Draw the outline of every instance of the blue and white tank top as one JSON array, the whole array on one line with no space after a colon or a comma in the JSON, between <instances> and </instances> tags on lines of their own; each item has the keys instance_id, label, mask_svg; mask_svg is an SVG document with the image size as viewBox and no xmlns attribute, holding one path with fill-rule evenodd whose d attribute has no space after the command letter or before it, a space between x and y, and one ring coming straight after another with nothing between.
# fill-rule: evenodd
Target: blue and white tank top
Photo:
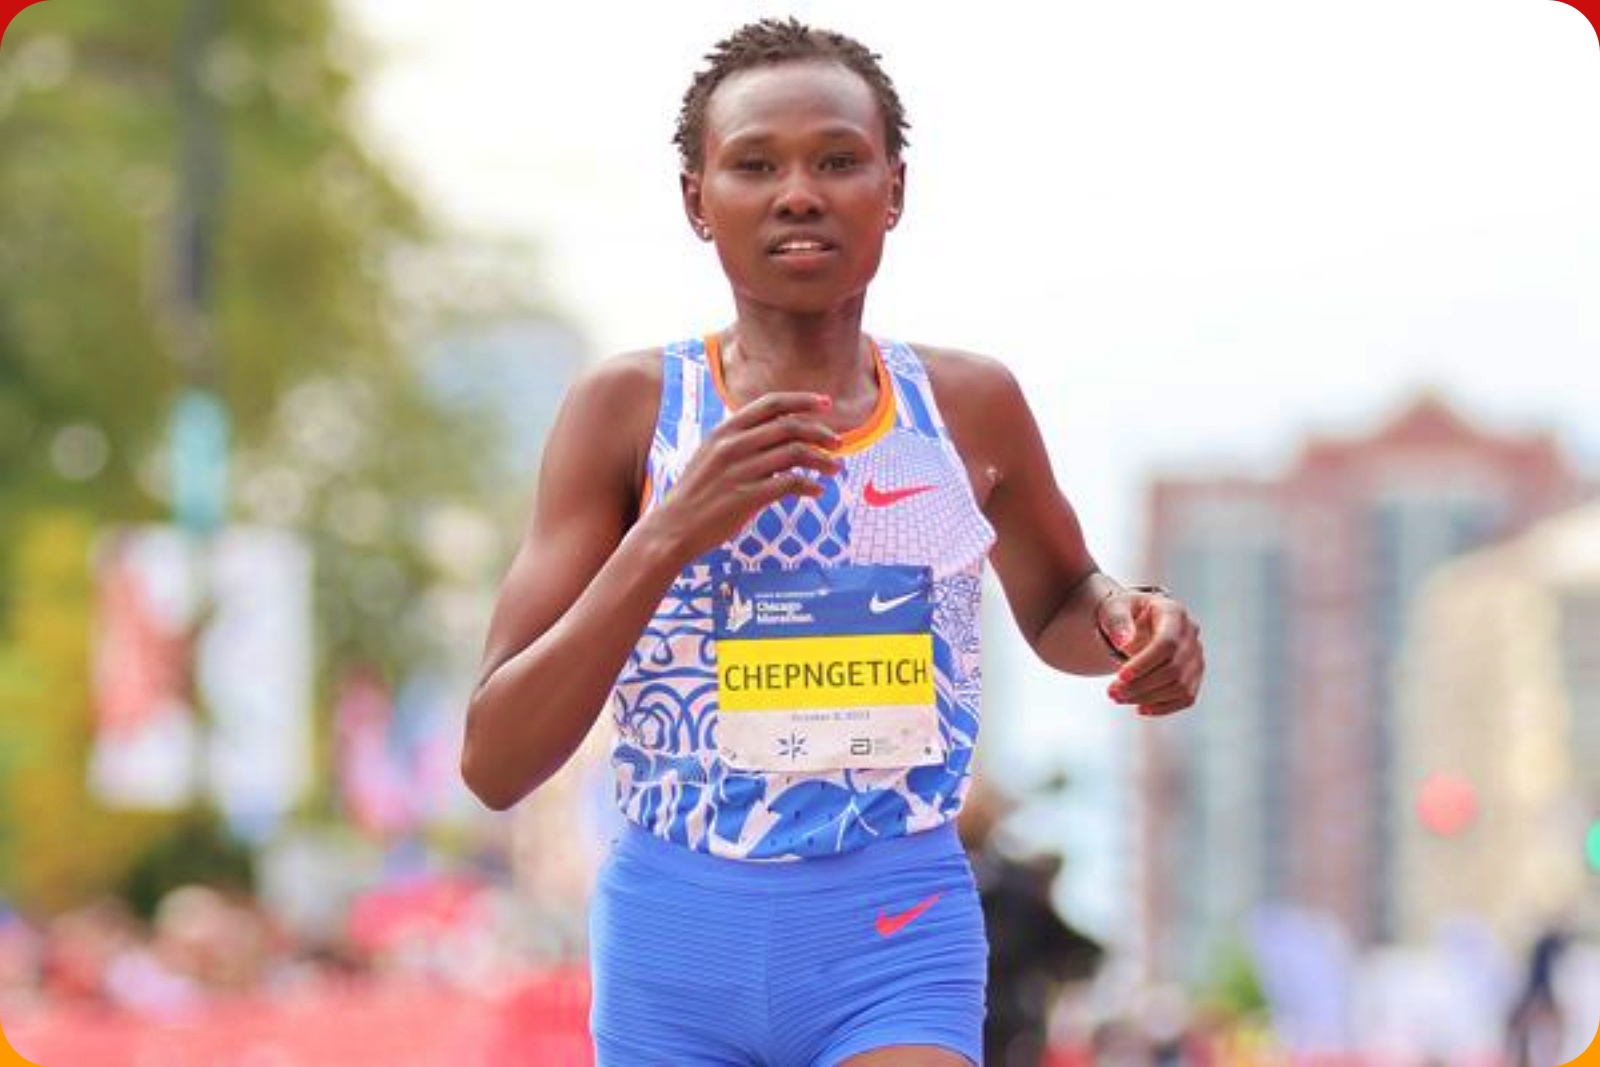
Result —
<instances>
[{"instance_id":1,"label":"blue and white tank top","mask_svg":"<svg viewBox=\"0 0 1600 1067\"><path fill-rule=\"evenodd\" d=\"M820 498L788 497L760 511L739 534L686 567L663 598L616 681L609 706L618 733L612 752L619 804L628 819L658 836L697 851L735 859L777 860L841 854L883 839L930 829L954 819L966 796L980 717L980 599L983 563L995 536L971 492L965 469L945 429L922 360L906 344L876 340L879 401L868 422L843 437L840 473L824 480ZM921 766L791 772L735 769L718 752L719 701L712 587L718 573L863 566L910 565L931 574L933 687L944 759ZM670 492L698 447L728 414L717 337L675 343L664 350L662 399L647 463L646 511Z\"/></svg>"}]
</instances>

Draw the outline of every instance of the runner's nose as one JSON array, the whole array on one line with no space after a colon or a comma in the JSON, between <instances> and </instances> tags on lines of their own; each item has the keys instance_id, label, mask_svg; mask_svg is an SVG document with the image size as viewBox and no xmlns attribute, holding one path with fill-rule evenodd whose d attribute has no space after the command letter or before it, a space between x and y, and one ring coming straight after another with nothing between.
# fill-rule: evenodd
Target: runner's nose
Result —
<instances>
[{"instance_id":1,"label":"runner's nose","mask_svg":"<svg viewBox=\"0 0 1600 1067\"><path fill-rule=\"evenodd\" d=\"M821 216L824 204L807 176L803 174L789 176L780 189L775 204L776 213L785 220L815 218Z\"/></svg>"}]
</instances>

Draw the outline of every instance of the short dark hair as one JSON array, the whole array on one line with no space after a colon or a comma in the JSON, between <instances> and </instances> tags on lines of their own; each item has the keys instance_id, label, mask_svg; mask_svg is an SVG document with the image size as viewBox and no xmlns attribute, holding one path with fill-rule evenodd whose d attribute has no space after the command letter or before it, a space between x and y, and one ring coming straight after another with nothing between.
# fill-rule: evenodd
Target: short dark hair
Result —
<instances>
[{"instance_id":1,"label":"short dark hair","mask_svg":"<svg viewBox=\"0 0 1600 1067\"><path fill-rule=\"evenodd\" d=\"M745 70L795 61L816 60L836 62L857 74L868 84L877 99L884 121L885 143L891 160L897 160L908 143L909 121L891 80L880 65L881 56L843 33L807 26L793 18L782 20L770 18L747 24L716 44L706 56L709 66L696 74L683 99L674 137L684 168L695 173L703 168L705 121L709 101L716 88L731 75Z\"/></svg>"}]
</instances>

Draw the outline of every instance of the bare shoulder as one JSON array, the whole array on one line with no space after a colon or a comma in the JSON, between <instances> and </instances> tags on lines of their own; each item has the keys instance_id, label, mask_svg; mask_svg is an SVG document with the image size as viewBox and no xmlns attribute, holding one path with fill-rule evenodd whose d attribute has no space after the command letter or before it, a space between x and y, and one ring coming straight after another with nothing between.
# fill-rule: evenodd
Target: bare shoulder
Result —
<instances>
[{"instance_id":1,"label":"bare shoulder","mask_svg":"<svg viewBox=\"0 0 1600 1067\"><path fill-rule=\"evenodd\" d=\"M603 482L615 481L623 495L634 500L642 488L644 467L657 418L662 380L662 349L656 348L624 353L600 360L583 371L567 390L546 453L546 471L566 464L587 472L586 477L604 476Z\"/></svg>"},{"instance_id":2,"label":"bare shoulder","mask_svg":"<svg viewBox=\"0 0 1600 1067\"><path fill-rule=\"evenodd\" d=\"M1005 481L1018 463L1032 428L1032 418L1015 376L1002 361L986 355L940 346L917 344L911 346L925 365L941 416L957 450L966 465L979 501L987 500L991 489Z\"/></svg>"},{"instance_id":3,"label":"bare shoulder","mask_svg":"<svg viewBox=\"0 0 1600 1067\"><path fill-rule=\"evenodd\" d=\"M1014 420L1027 414L1027 406L1015 374L1001 361L993 357L954 348L917 344L912 347L924 363L941 413L960 445L986 438L995 433L1006 438L1015 427Z\"/></svg>"},{"instance_id":4,"label":"bare shoulder","mask_svg":"<svg viewBox=\"0 0 1600 1067\"><path fill-rule=\"evenodd\" d=\"M655 348L614 355L589 366L570 386L564 399L564 406L585 423L595 423L615 435L617 430L643 429L647 434L652 430L658 407L663 377L661 348Z\"/></svg>"},{"instance_id":5,"label":"bare shoulder","mask_svg":"<svg viewBox=\"0 0 1600 1067\"><path fill-rule=\"evenodd\" d=\"M627 405L631 409L653 400L659 395L662 379L662 348L653 348L618 354L596 362L584 370L569 389L569 398L605 404Z\"/></svg>"},{"instance_id":6,"label":"bare shoulder","mask_svg":"<svg viewBox=\"0 0 1600 1067\"><path fill-rule=\"evenodd\" d=\"M946 407L947 400L958 404L974 395L993 401L998 394L1018 391L1015 376L1003 362L993 357L964 350L918 343L911 346L924 363L942 410Z\"/></svg>"}]
</instances>

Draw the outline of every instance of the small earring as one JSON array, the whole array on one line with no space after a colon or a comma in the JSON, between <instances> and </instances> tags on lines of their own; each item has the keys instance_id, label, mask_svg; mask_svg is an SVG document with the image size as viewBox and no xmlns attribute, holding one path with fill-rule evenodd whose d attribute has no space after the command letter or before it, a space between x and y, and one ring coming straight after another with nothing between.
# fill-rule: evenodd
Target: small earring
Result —
<instances>
[{"instance_id":1,"label":"small earring","mask_svg":"<svg viewBox=\"0 0 1600 1067\"><path fill-rule=\"evenodd\" d=\"M709 225L703 223L697 226L697 232L702 240L710 240L712 235Z\"/></svg>"}]
</instances>

